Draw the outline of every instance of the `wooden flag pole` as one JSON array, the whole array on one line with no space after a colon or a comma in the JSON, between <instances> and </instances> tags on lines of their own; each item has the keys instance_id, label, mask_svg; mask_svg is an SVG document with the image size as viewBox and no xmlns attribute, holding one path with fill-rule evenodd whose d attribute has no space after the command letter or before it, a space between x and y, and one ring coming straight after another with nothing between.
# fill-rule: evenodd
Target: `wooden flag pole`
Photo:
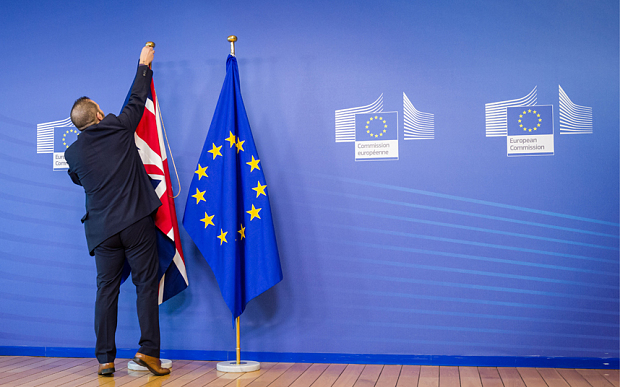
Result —
<instances>
[{"instance_id":1,"label":"wooden flag pole","mask_svg":"<svg viewBox=\"0 0 620 387\"><path fill-rule=\"evenodd\" d=\"M241 361L240 352L240 316L237 316L235 320L236 330L236 361L229 361L219 362L216 367L218 371L225 372L245 372L256 371L260 369L260 363L255 361ZM231 48L230 55L235 56L235 43L237 40L237 36L231 35L226 39L230 42Z\"/></svg>"},{"instance_id":2,"label":"wooden flag pole","mask_svg":"<svg viewBox=\"0 0 620 387\"><path fill-rule=\"evenodd\" d=\"M167 135L163 119L161 115L161 111L157 105L156 109L162 126L162 130L166 140L166 144L168 145L168 149L170 157L177 179L179 189L177 194L170 197L175 198L179 196L181 192L180 180L174 159L170 146ZM145 46L155 48L155 43L151 41L145 42ZM150 64L148 68L152 68L152 64ZM172 192L174 192L173 187L171 187Z\"/></svg>"},{"instance_id":3,"label":"wooden flag pole","mask_svg":"<svg viewBox=\"0 0 620 387\"><path fill-rule=\"evenodd\" d=\"M132 360L131 359L128 363L128 369L134 371L148 371L148 368L139 365ZM168 359L160 359L161 367L164 368L171 368L172 366L172 361ZM151 41L145 42L145 46L154 48L155 47L155 43ZM149 68L152 68L152 64L149 64ZM157 110L159 111L159 107Z\"/></svg>"},{"instance_id":4,"label":"wooden flag pole","mask_svg":"<svg viewBox=\"0 0 620 387\"><path fill-rule=\"evenodd\" d=\"M240 355L240 316L237 316L235 320L236 322L236 364L239 365L241 364ZM231 52L230 55L235 56L235 42L237 41L237 37L234 35L230 35L227 39L230 43L231 48Z\"/></svg>"},{"instance_id":5,"label":"wooden flag pole","mask_svg":"<svg viewBox=\"0 0 620 387\"><path fill-rule=\"evenodd\" d=\"M236 332L236 360L232 361L225 361L217 363L217 370L221 372L233 372L235 373L256 371L260 369L260 363L255 361L241 360L240 351L240 316L235 318Z\"/></svg>"},{"instance_id":6,"label":"wooden flag pole","mask_svg":"<svg viewBox=\"0 0 620 387\"><path fill-rule=\"evenodd\" d=\"M239 315L236 319L236 341L237 345L236 350L236 364L239 365L241 364L240 355L240 317Z\"/></svg>"}]
</instances>

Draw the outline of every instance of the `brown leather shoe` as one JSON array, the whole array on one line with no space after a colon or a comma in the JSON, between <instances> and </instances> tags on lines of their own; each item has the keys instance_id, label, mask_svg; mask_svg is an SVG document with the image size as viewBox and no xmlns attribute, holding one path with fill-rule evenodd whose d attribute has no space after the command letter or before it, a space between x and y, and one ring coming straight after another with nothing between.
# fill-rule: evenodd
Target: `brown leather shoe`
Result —
<instances>
[{"instance_id":1,"label":"brown leather shoe","mask_svg":"<svg viewBox=\"0 0 620 387\"><path fill-rule=\"evenodd\" d=\"M114 362L109 362L111 363L103 363L99 364L98 371L98 375L107 376L112 376L115 371Z\"/></svg>"},{"instance_id":2,"label":"brown leather shoe","mask_svg":"<svg viewBox=\"0 0 620 387\"><path fill-rule=\"evenodd\" d=\"M166 375L170 373L170 369L162 368L160 359L137 352L133 360L137 364L147 368L151 372L155 375L160 376Z\"/></svg>"}]
</instances>

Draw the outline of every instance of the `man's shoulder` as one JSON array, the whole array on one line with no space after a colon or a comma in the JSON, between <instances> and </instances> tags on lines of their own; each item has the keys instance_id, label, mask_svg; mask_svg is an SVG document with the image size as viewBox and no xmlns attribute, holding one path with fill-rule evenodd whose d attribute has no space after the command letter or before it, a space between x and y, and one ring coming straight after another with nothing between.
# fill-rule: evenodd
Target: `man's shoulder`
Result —
<instances>
[{"instance_id":1,"label":"man's shoulder","mask_svg":"<svg viewBox=\"0 0 620 387\"><path fill-rule=\"evenodd\" d=\"M122 129L123 126L121 121L115 114L109 113L98 123L87 128L82 131L90 136L95 136L99 133L101 133L107 130Z\"/></svg>"},{"instance_id":2,"label":"man's shoulder","mask_svg":"<svg viewBox=\"0 0 620 387\"><path fill-rule=\"evenodd\" d=\"M117 122L119 121L117 116L115 114L111 113L108 114L96 125L100 126L103 122L104 126L106 123L113 122Z\"/></svg>"}]
</instances>

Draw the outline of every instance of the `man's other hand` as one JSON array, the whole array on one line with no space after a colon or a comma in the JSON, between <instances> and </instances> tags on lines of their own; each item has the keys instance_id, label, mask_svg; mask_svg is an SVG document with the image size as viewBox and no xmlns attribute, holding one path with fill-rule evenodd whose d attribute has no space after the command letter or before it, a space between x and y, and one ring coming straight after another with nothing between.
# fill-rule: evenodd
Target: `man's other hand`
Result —
<instances>
[{"instance_id":1,"label":"man's other hand","mask_svg":"<svg viewBox=\"0 0 620 387\"><path fill-rule=\"evenodd\" d=\"M146 65L150 66L154 56L154 50L152 47L146 46L142 48L142 50L140 56L139 64L142 65Z\"/></svg>"}]
</instances>

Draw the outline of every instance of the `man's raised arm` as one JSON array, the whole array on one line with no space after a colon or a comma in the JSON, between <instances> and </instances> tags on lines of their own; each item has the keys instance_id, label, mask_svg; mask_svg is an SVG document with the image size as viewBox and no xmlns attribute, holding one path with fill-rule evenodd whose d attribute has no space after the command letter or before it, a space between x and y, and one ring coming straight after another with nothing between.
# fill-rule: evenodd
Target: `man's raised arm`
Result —
<instances>
[{"instance_id":1,"label":"man's raised arm","mask_svg":"<svg viewBox=\"0 0 620 387\"><path fill-rule=\"evenodd\" d=\"M140 55L139 64L132 88L130 97L127 104L123 109L118 118L125 126L131 130L135 130L142 117L144 111L144 107L150 88L152 77L152 71L150 68L154 55L154 48L147 46L143 47Z\"/></svg>"}]
</instances>

